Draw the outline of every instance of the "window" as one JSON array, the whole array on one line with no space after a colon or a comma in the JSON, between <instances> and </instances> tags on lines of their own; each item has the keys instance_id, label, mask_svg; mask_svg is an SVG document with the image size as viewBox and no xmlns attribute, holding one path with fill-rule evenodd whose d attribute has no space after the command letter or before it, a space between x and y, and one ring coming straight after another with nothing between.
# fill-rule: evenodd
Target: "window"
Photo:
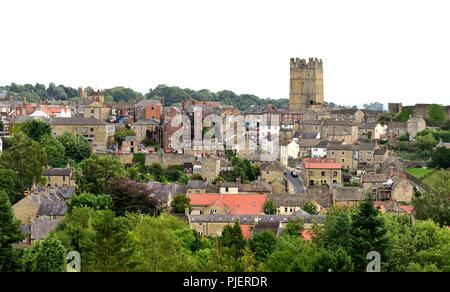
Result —
<instances>
[{"instance_id":1,"label":"window","mask_svg":"<svg viewBox=\"0 0 450 292\"><path fill-rule=\"evenodd\" d=\"M65 183L66 179L66 176L63 176L63 180Z\"/></svg>"},{"instance_id":2,"label":"window","mask_svg":"<svg viewBox=\"0 0 450 292\"><path fill-rule=\"evenodd\" d=\"M341 159L341 162L344 163L345 163L345 159Z\"/></svg>"},{"instance_id":3,"label":"window","mask_svg":"<svg viewBox=\"0 0 450 292\"><path fill-rule=\"evenodd\" d=\"M333 175L334 177L338 176L338 172L337 171L333 171Z\"/></svg>"},{"instance_id":4,"label":"window","mask_svg":"<svg viewBox=\"0 0 450 292\"><path fill-rule=\"evenodd\" d=\"M314 171L310 171L309 174L310 176L314 176Z\"/></svg>"},{"instance_id":5,"label":"window","mask_svg":"<svg viewBox=\"0 0 450 292\"><path fill-rule=\"evenodd\" d=\"M342 151L342 155L345 155L345 153L346 152Z\"/></svg>"},{"instance_id":6,"label":"window","mask_svg":"<svg viewBox=\"0 0 450 292\"><path fill-rule=\"evenodd\" d=\"M285 210L286 214L288 212L288 208L286 206Z\"/></svg>"},{"instance_id":7,"label":"window","mask_svg":"<svg viewBox=\"0 0 450 292\"><path fill-rule=\"evenodd\" d=\"M94 128L90 128L90 131L93 132L94 130Z\"/></svg>"},{"instance_id":8,"label":"window","mask_svg":"<svg viewBox=\"0 0 450 292\"><path fill-rule=\"evenodd\" d=\"M94 109L91 109L91 114L94 114Z\"/></svg>"},{"instance_id":9,"label":"window","mask_svg":"<svg viewBox=\"0 0 450 292\"><path fill-rule=\"evenodd\" d=\"M326 176L326 172L324 171L321 172L322 177L325 176Z\"/></svg>"},{"instance_id":10,"label":"window","mask_svg":"<svg viewBox=\"0 0 450 292\"><path fill-rule=\"evenodd\" d=\"M331 154L334 155L335 155L335 152L333 150Z\"/></svg>"},{"instance_id":11,"label":"window","mask_svg":"<svg viewBox=\"0 0 450 292\"><path fill-rule=\"evenodd\" d=\"M294 212L293 211L293 208L290 208L290 213Z\"/></svg>"}]
</instances>

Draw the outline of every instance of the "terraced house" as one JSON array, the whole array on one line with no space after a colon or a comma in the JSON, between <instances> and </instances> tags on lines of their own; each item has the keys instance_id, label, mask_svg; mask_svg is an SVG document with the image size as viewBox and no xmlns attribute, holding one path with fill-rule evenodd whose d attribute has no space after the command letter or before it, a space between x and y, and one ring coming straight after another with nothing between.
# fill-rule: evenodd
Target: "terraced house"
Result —
<instances>
[{"instance_id":1,"label":"terraced house","mask_svg":"<svg viewBox=\"0 0 450 292\"><path fill-rule=\"evenodd\" d=\"M115 131L115 125L104 122L97 119L93 118L71 117L73 118L54 118L50 124L51 126L53 135L60 136L66 132L72 133L73 135L83 137L89 140L93 145L94 149L104 150L109 146L113 144L113 142Z\"/></svg>"}]
</instances>

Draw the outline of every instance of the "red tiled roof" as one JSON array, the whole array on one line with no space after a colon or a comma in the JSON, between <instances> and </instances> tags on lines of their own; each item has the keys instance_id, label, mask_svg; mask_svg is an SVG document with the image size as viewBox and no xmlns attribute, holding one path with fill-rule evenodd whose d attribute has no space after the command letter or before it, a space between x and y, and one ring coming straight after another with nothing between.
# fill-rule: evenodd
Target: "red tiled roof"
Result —
<instances>
[{"instance_id":1,"label":"red tiled roof","mask_svg":"<svg viewBox=\"0 0 450 292\"><path fill-rule=\"evenodd\" d=\"M243 235L245 239L249 239L252 235L252 225L240 225Z\"/></svg>"},{"instance_id":2,"label":"red tiled roof","mask_svg":"<svg viewBox=\"0 0 450 292\"><path fill-rule=\"evenodd\" d=\"M408 214L411 214L414 209L414 207L412 206L404 205L402 206L398 206L403 210Z\"/></svg>"},{"instance_id":3,"label":"red tiled roof","mask_svg":"<svg viewBox=\"0 0 450 292\"><path fill-rule=\"evenodd\" d=\"M218 204L222 204L229 209L229 215L258 215L262 213L263 206L266 201L266 195L262 194L189 194L190 201L192 206L210 206Z\"/></svg>"},{"instance_id":4,"label":"red tiled roof","mask_svg":"<svg viewBox=\"0 0 450 292\"><path fill-rule=\"evenodd\" d=\"M312 239L312 235L310 231L306 230L302 230L301 235L303 239L307 241L311 241Z\"/></svg>"},{"instance_id":5,"label":"red tiled roof","mask_svg":"<svg viewBox=\"0 0 450 292\"><path fill-rule=\"evenodd\" d=\"M304 161L304 168L307 169L340 169L342 168L342 164L335 161L337 160L335 159L313 158L305 158Z\"/></svg>"}]
</instances>

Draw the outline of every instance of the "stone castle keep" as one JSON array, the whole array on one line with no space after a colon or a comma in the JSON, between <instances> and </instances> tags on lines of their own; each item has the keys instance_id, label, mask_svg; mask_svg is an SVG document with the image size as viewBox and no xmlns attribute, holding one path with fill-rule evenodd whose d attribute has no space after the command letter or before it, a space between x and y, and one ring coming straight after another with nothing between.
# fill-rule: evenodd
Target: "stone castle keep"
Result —
<instances>
[{"instance_id":1,"label":"stone castle keep","mask_svg":"<svg viewBox=\"0 0 450 292\"><path fill-rule=\"evenodd\" d=\"M290 87L289 110L292 111L298 111L308 109L313 109L322 108L324 102L323 77L323 63L321 59L313 58L309 58L309 60L295 58L291 58L290 63Z\"/></svg>"}]
</instances>

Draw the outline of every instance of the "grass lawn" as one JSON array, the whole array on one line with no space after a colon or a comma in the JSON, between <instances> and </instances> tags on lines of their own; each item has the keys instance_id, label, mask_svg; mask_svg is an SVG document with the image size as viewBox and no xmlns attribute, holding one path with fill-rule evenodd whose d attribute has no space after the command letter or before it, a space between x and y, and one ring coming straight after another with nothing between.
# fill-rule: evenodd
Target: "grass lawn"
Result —
<instances>
[{"instance_id":1,"label":"grass lawn","mask_svg":"<svg viewBox=\"0 0 450 292\"><path fill-rule=\"evenodd\" d=\"M413 176L418 179L422 179L426 177L430 174L434 172L435 171L434 169L420 168L409 168L405 171L409 174Z\"/></svg>"},{"instance_id":2,"label":"grass lawn","mask_svg":"<svg viewBox=\"0 0 450 292\"><path fill-rule=\"evenodd\" d=\"M430 186L432 186L436 185L437 181L437 177L439 173L442 173L447 172L445 173L450 173L450 170L446 170L448 171L436 171L430 175L426 177L422 181L426 184ZM449 186L450 185L450 181L448 181Z\"/></svg>"}]
</instances>

